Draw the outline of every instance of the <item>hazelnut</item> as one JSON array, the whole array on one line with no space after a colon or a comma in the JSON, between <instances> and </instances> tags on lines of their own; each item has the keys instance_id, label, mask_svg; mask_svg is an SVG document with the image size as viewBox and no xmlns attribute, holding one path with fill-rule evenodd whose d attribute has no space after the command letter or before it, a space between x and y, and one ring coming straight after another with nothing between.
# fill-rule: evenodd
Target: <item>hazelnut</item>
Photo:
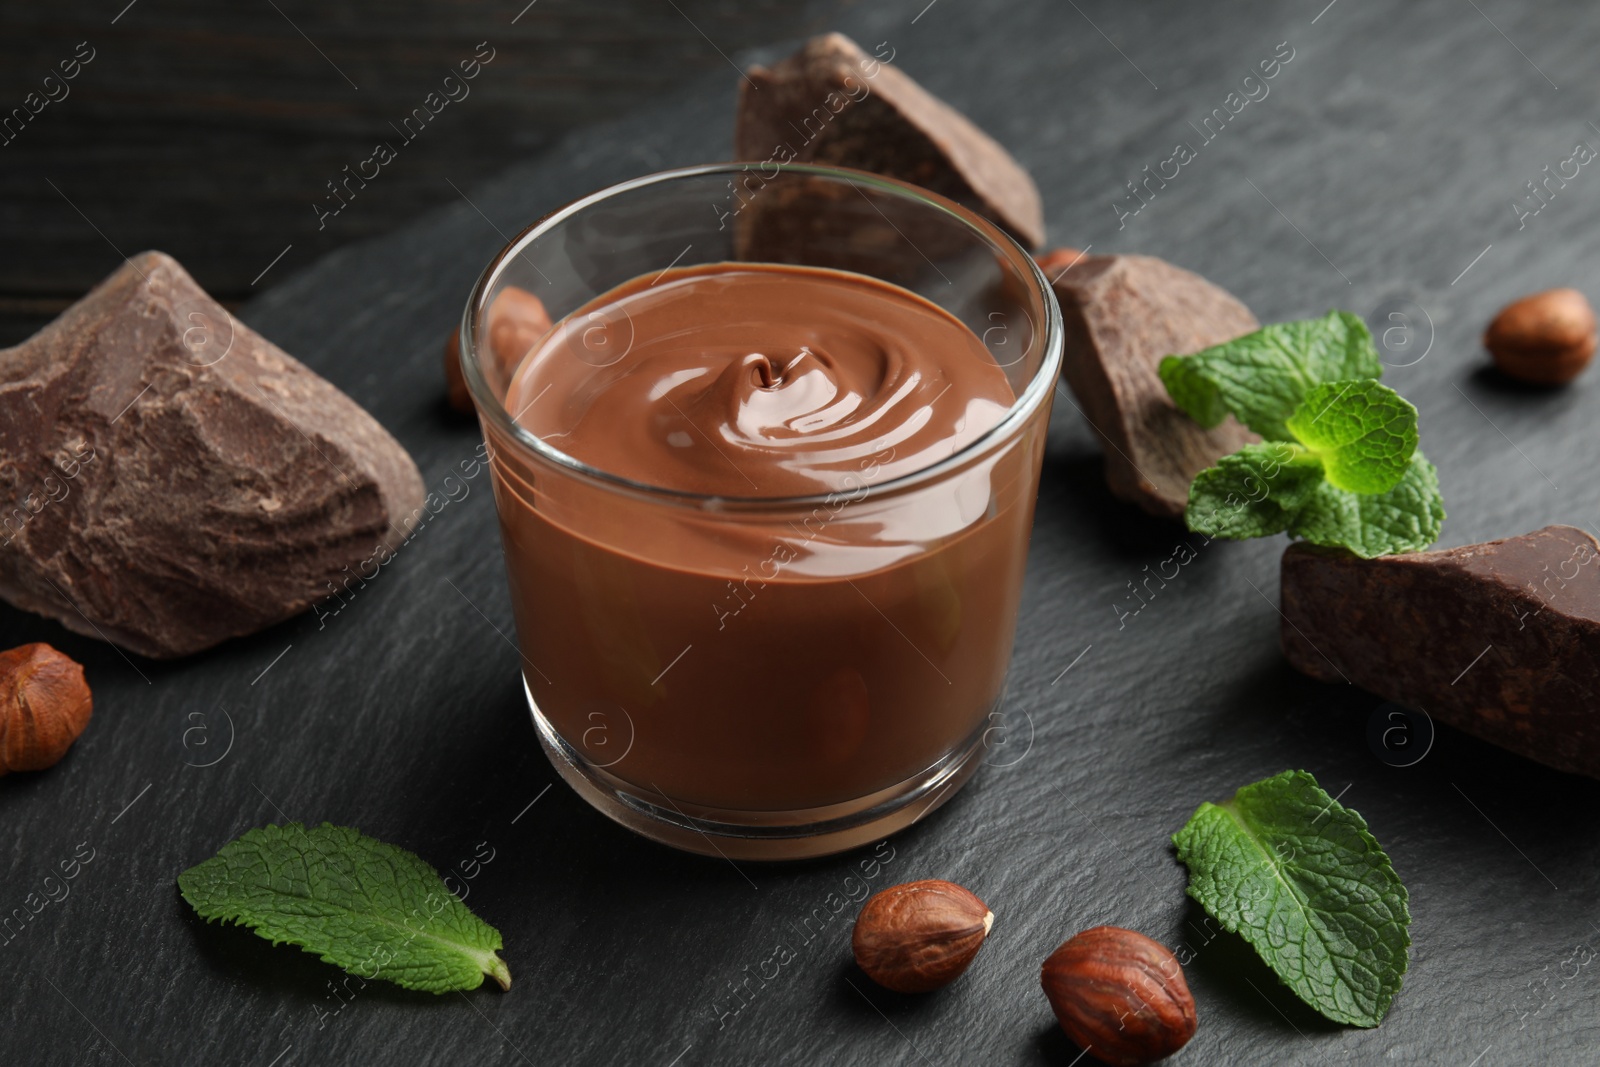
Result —
<instances>
[{"instance_id":1,"label":"hazelnut","mask_svg":"<svg viewBox=\"0 0 1600 1067\"><path fill-rule=\"evenodd\" d=\"M1507 375L1526 382L1543 385L1560 385L1571 381L1587 366L1596 349L1596 315L1584 295L1576 290L1568 288L1551 290L1527 296L1508 305L1498 313L1487 328L1483 341L1498 367Z\"/></svg>"},{"instance_id":2,"label":"hazelnut","mask_svg":"<svg viewBox=\"0 0 1600 1067\"><path fill-rule=\"evenodd\" d=\"M92 712L92 697L79 664L45 643L32 643L0 653L0 776L11 771L46 769L59 761L85 728Z\"/></svg>"},{"instance_id":3,"label":"hazelnut","mask_svg":"<svg viewBox=\"0 0 1600 1067\"><path fill-rule=\"evenodd\" d=\"M942 880L922 880L889 887L869 898L855 923L852 944L855 959L863 972L880 985L901 993L928 992L950 983L964 971L976 955L992 925L995 916L977 896L961 886Z\"/></svg>"},{"instance_id":4,"label":"hazelnut","mask_svg":"<svg viewBox=\"0 0 1600 1067\"><path fill-rule=\"evenodd\" d=\"M454 410L467 415L475 410L460 362L460 330L459 325L451 334L445 347L443 365L445 374L447 403Z\"/></svg>"},{"instance_id":5,"label":"hazelnut","mask_svg":"<svg viewBox=\"0 0 1600 1067\"><path fill-rule=\"evenodd\" d=\"M496 297L489 310L487 336L489 350L503 380L491 383L503 388L509 383L510 376L531 349L551 328L552 322L541 300L533 294L518 287L507 285ZM470 415L474 408L460 363L459 348L459 327L451 335L445 347L444 362L448 403L453 409Z\"/></svg>"},{"instance_id":6,"label":"hazelnut","mask_svg":"<svg viewBox=\"0 0 1600 1067\"><path fill-rule=\"evenodd\" d=\"M1102 926L1078 933L1055 950L1042 966L1041 985L1063 1030L1083 1049L1108 1064L1132 1066L1158 1061L1178 1051L1192 1038L1198 1025L1195 1006L1178 961L1168 949L1140 933L1116 927Z\"/></svg>"},{"instance_id":7,"label":"hazelnut","mask_svg":"<svg viewBox=\"0 0 1600 1067\"><path fill-rule=\"evenodd\" d=\"M1048 281L1052 284L1070 267L1084 255L1080 250L1068 247L1060 247L1033 257Z\"/></svg>"}]
</instances>

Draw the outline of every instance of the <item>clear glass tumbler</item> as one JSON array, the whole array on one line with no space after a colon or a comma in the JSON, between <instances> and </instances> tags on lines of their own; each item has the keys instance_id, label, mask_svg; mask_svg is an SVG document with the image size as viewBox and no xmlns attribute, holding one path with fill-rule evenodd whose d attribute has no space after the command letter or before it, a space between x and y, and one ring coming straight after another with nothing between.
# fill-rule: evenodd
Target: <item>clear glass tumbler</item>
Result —
<instances>
[{"instance_id":1,"label":"clear glass tumbler","mask_svg":"<svg viewBox=\"0 0 1600 1067\"><path fill-rule=\"evenodd\" d=\"M636 832L678 848L731 858L784 859L822 855L868 843L918 820L949 798L980 764L984 731L1005 687L1052 394L1062 354L1061 312L1033 259L993 223L962 206L911 185L846 169L770 163L701 166L647 176L602 190L550 214L517 236L485 269L464 311L459 352L488 448L528 700L541 744L562 777L595 808ZM594 301L624 282L674 267L725 262L794 264L867 274L915 293L962 320L1005 373L1016 399L997 426L933 464L881 480L870 465L838 492L806 497L711 497L640 483L588 466L523 428L506 409L507 389L529 342L494 343L490 310L514 288L537 295L563 335L532 346L539 358L573 358L599 370L629 357L633 323ZM672 545L716 545L716 567L674 559Z\"/></svg>"}]
</instances>

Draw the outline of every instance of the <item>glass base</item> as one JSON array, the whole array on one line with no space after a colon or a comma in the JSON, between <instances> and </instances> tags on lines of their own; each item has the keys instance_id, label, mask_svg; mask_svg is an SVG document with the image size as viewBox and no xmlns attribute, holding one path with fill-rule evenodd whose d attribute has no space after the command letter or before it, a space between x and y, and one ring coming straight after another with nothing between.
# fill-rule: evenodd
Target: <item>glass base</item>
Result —
<instances>
[{"instance_id":1,"label":"glass base","mask_svg":"<svg viewBox=\"0 0 1600 1067\"><path fill-rule=\"evenodd\" d=\"M587 759L557 733L539 709L524 676L524 690L542 748L560 775L581 797L612 820L645 837L688 852L734 860L794 860L830 855L873 843L922 819L954 795L979 767L986 720L961 746L926 770L908 780L850 802L794 811L746 811L687 805L624 781Z\"/></svg>"}]
</instances>

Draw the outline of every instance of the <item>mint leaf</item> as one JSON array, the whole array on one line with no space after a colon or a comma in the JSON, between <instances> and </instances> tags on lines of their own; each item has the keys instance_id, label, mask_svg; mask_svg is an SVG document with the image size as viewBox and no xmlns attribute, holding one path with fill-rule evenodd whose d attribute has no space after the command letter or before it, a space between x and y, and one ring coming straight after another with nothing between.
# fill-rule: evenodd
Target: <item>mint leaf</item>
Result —
<instances>
[{"instance_id":1,"label":"mint leaf","mask_svg":"<svg viewBox=\"0 0 1600 1067\"><path fill-rule=\"evenodd\" d=\"M1188 893L1227 929L1243 936L1286 985L1310 1006L1333 1021L1371 1028L1382 1020L1399 989L1408 961L1408 894L1360 815L1329 797L1306 771L1289 771L1239 789L1232 799L1220 804L1203 803L1173 840L1189 874Z\"/></svg>"},{"instance_id":2,"label":"mint leaf","mask_svg":"<svg viewBox=\"0 0 1600 1067\"><path fill-rule=\"evenodd\" d=\"M1282 442L1251 444L1219 460L1218 465L1202 471L1191 484L1185 518L1189 529L1211 537L1242 539L1271 535L1288 529L1300 509L1323 477L1320 462L1304 449Z\"/></svg>"},{"instance_id":3,"label":"mint leaf","mask_svg":"<svg viewBox=\"0 0 1600 1067\"><path fill-rule=\"evenodd\" d=\"M1436 469L1419 450L1414 452L1399 482L1386 492L1369 496L1340 489L1326 481L1317 484L1291 522L1288 533L1316 544L1347 548L1362 558L1427 549L1438 537L1445 515Z\"/></svg>"},{"instance_id":4,"label":"mint leaf","mask_svg":"<svg viewBox=\"0 0 1600 1067\"><path fill-rule=\"evenodd\" d=\"M362 978L379 977L406 988L440 993L478 988L487 974L508 990L511 973L495 951L503 947L500 933L473 914L444 884L435 869L414 854L328 822L313 829L294 823L251 830L222 848L217 856L179 874L181 895L207 920L233 921L274 942L292 943Z\"/></svg>"},{"instance_id":5,"label":"mint leaf","mask_svg":"<svg viewBox=\"0 0 1600 1067\"><path fill-rule=\"evenodd\" d=\"M1417 410L1395 391L1369 378L1315 385L1285 424L1297 440L1321 459L1327 481L1335 487L1357 493L1374 494L1390 491L1405 473L1417 445Z\"/></svg>"},{"instance_id":6,"label":"mint leaf","mask_svg":"<svg viewBox=\"0 0 1600 1067\"><path fill-rule=\"evenodd\" d=\"M1313 386L1326 382L1381 377L1382 364L1365 324L1351 312L1333 311L1323 318L1276 324L1188 356L1167 356L1159 364L1159 375L1176 405L1203 427L1214 427L1230 412L1253 431L1270 440L1294 440L1285 422Z\"/></svg>"}]
</instances>

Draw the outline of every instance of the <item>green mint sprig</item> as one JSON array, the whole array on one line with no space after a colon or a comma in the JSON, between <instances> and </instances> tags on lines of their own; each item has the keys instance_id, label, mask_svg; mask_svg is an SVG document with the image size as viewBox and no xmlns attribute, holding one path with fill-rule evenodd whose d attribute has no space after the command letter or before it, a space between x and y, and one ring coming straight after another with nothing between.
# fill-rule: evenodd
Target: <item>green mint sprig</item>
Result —
<instances>
[{"instance_id":1,"label":"green mint sprig","mask_svg":"<svg viewBox=\"0 0 1600 1067\"><path fill-rule=\"evenodd\" d=\"M1308 1005L1335 1022L1372 1028L1381 1022L1399 989L1408 962L1409 930L1408 893L1360 815L1338 803L1306 771L1288 771L1240 789L1232 799L1219 804L1203 803L1172 841L1189 872L1188 894L1227 929L1244 937L1280 979Z\"/></svg>"},{"instance_id":2,"label":"green mint sprig","mask_svg":"<svg viewBox=\"0 0 1600 1067\"><path fill-rule=\"evenodd\" d=\"M509 968L496 952L503 947L500 933L473 914L444 884L436 870L413 853L327 822L313 829L292 823L251 830L222 848L218 855L180 874L178 881L182 895L205 920L235 921L274 943L292 943L363 979L381 978L406 988L441 993L478 988L487 974L508 990L511 979Z\"/></svg>"},{"instance_id":3,"label":"green mint sprig","mask_svg":"<svg viewBox=\"0 0 1600 1067\"><path fill-rule=\"evenodd\" d=\"M1231 413L1250 429L1268 440L1293 440L1284 423L1311 387L1325 382L1381 377L1382 364L1367 328L1360 318L1349 312L1331 311L1324 318L1275 324L1188 356L1168 356L1159 364L1158 373L1177 406L1206 428L1214 427Z\"/></svg>"},{"instance_id":4,"label":"green mint sprig","mask_svg":"<svg viewBox=\"0 0 1600 1067\"><path fill-rule=\"evenodd\" d=\"M1383 368L1365 325L1351 313L1335 311L1320 319L1274 325L1187 357L1169 356L1160 363L1159 374L1178 407L1204 426L1215 426L1230 413L1267 440L1247 446L1200 473L1191 485L1186 521L1190 529L1216 538L1243 539L1285 532L1317 544L1344 547L1365 558L1426 548L1437 539L1445 515L1435 468L1418 452L1417 409L1377 380Z\"/></svg>"}]
</instances>

